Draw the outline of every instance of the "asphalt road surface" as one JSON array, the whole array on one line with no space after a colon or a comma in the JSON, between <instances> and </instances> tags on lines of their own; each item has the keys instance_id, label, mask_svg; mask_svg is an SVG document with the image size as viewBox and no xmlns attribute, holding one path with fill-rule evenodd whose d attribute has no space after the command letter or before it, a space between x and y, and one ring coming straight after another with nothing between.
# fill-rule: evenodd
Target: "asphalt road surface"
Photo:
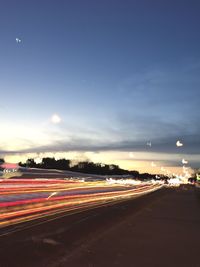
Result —
<instances>
[{"instance_id":1,"label":"asphalt road surface","mask_svg":"<svg viewBox=\"0 0 200 267\"><path fill-rule=\"evenodd\" d=\"M175 189L163 189L142 197L113 205L103 207L64 217L41 224L38 221L38 225L4 236L0 236L0 267L45 267L86 266L90 267L115 266L150 266L154 267L159 266L176 266L200 267L200 200L197 196L192 186L185 186Z\"/></svg>"}]
</instances>

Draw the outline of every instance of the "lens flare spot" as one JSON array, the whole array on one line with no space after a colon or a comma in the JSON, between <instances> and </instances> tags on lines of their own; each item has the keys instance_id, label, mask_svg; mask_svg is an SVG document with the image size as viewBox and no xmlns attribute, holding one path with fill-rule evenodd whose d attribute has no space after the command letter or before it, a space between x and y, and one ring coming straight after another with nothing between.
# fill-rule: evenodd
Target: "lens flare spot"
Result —
<instances>
[{"instance_id":1,"label":"lens flare spot","mask_svg":"<svg viewBox=\"0 0 200 267\"><path fill-rule=\"evenodd\" d=\"M57 114L53 114L51 118L52 123L57 124L61 122L61 119L59 115Z\"/></svg>"},{"instance_id":2,"label":"lens flare spot","mask_svg":"<svg viewBox=\"0 0 200 267\"><path fill-rule=\"evenodd\" d=\"M183 142L182 144L181 141L178 140L176 143L177 148L178 147L182 147L183 146Z\"/></svg>"}]
</instances>

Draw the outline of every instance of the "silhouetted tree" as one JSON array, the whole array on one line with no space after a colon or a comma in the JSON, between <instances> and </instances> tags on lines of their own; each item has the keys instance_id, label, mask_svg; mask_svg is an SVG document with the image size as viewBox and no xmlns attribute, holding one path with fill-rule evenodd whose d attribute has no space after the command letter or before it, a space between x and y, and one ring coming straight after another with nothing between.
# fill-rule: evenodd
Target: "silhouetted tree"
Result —
<instances>
[{"instance_id":1,"label":"silhouetted tree","mask_svg":"<svg viewBox=\"0 0 200 267\"><path fill-rule=\"evenodd\" d=\"M68 170L70 169L70 165L71 161L69 160L64 159L60 159L56 160L55 158L46 157L48 158L43 158L41 164L40 163L41 168L49 169L53 169Z\"/></svg>"},{"instance_id":2,"label":"silhouetted tree","mask_svg":"<svg viewBox=\"0 0 200 267\"><path fill-rule=\"evenodd\" d=\"M156 175L147 173L143 173L141 174L137 171L134 170L130 171L122 169L117 165L113 164L108 164L96 163L89 161L85 161L79 162L73 166L71 168L71 161L67 159L59 159L57 160L54 158L47 157L42 159L42 162L37 164L34 160L35 159L30 158L25 162L27 163L19 163L20 166L25 167L36 168L53 169L68 170L85 173L91 174L104 175L129 175L133 178L141 180L156 179ZM168 179L168 177L160 175L159 177L163 180Z\"/></svg>"},{"instance_id":3,"label":"silhouetted tree","mask_svg":"<svg viewBox=\"0 0 200 267\"><path fill-rule=\"evenodd\" d=\"M35 159L29 158L26 162L26 167L35 168L37 167L37 165L35 161L33 160Z\"/></svg>"},{"instance_id":4,"label":"silhouetted tree","mask_svg":"<svg viewBox=\"0 0 200 267\"><path fill-rule=\"evenodd\" d=\"M131 175L135 178L138 178L139 176L139 172L137 171L129 171L130 175Z\"/></svg>"},{"instance_id":5,"label":"silhouetted tree","mask_svg":"<svg viewBox=\"0 0 200 267\"><path fill-rule=\"evenodd\" d=\"M19 162L18 165L21 167L27 167L26 164L26 163Z\"/></svg>"},{"instance_id":6,"label":"silhouetted tree","mask_svg":"<svg viewBox=\"0 0 200 267\"><path fill-rule=\"evenodd\" d=\"M60 159L56 161L56 169L65 170L69 170L70 168L71 161L66 159Z\"/></svg>"},{"instance_id":7,"label":"silhouetted tree","mask_svg":"<svg viewBox=\"0 0 200 267\"><path fill-rule=\"evenodd\" d=\"M43 158L41 164L42 167L46 169L55 169L56 167L56 162L55 158L45 157L47 158Z\"/></svg>"},{"instance_id":8,"label":"silhouetted tree","mask_svg":"<svg viewBox=\"0 0 200 267\"><path fill-rule=\"evenodd\" d=\"M3 158L0 158L0 164L3 164L5 162Z\"/></svg>"}]
</instances>

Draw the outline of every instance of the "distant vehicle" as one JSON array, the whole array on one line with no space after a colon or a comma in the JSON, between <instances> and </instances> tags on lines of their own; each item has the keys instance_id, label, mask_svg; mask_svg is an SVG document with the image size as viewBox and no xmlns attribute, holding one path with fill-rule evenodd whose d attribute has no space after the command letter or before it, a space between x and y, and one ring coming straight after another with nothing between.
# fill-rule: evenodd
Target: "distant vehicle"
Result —
<instances>
[{"instance_id":1,"label":"distant vehicle","mask_svg":"<svg viewBox=\"0 0 200 267\"><path fill-rule=\"evenodd\" d=\"M4 163L0 165L0 177L7 178L15 177L17 176L21 176L21 173L19 172L19 168L18 164L6 163Z\"/></svg>"},{"instance_id":2,"label":"distant vehicle","mask_svg":"<svg viewBox=\"0 0 200 267\"><path fill-rule=\"evenodd\" d=\"M197 190L199 196L200 194L200 174L196 174L196 178L195 187Z\"/></svg>"}]
</instances>

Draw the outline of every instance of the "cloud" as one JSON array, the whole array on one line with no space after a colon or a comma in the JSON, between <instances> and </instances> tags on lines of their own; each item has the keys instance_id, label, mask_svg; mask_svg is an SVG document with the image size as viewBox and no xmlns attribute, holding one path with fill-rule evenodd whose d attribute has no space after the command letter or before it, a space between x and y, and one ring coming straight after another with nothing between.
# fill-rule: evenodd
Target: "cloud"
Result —
<instances>
[{"instance_id":1,"label":"cloud","mask_svg":"<svg viewBox=\"0 0 200 267\"><path fill-rule=\"evenodd\" d=\"M149 159L145 159L150 162L152 161L152 154L155 154L153 159L155 163L159 162L163 162L163 166L181 166L181 155L185 156L186 154L189 161L191 167L195 168L199 167L200 157L199 149L197 148L200 144L195 142L194 135L187 139L187 149L182 149L177 153L177 149L174 145L174 140L163 140L163 143L156 143L152 146L150 150L147 150L145 144L141 143L139 144L135 142L129 141L124 141L119 143L105 144L100 146L91 144L89 140L76 140L76 143L65 143L64 141L55 143L51 145L45 146L36 147L29 149L18 151L0 151L0 155L11 155L14 153L20 154L35 153L45 153L49 152L53 153L60 152L78 152L78 154L84 155L85 152L89 152L110 153L110 152L114 153L119 154L119 158L121 152L127 152L134 151L135 154L140 153L141 155L140 157L136 157L132 160L135 162L143 161L145 156L141 153L149 154ZM162 160L160 156L160 155L162 155Z\"/></svg>"},{"instance_id":2,"label":"cloud","mask_svg":"<svg viewBox=\"0 0 200 267\"><path fill-rule=\"evenodd\" d=\"M90 125L84 129L67 127L66 123L59 124L59 127L55 129L50 127L45 128L45 132L37 133L41 140L38 143L34 138L34 142L24 139L25 146L17 146L9 149L5 146L0 148L0 153L2 156L16 154L20 155L30 153L45 153L50 152L54 153L59 152L74 152L78 151L83 153L88 152L107 152L112 151L116 153L126 152L127 156L127 160L131 160L135 161L144 160L143 155L138 158L135 154L142 153L157 154L157 157L145 159L154 162L161 161L160 157L161 153L167 157L162 158L163 163L173 166L180 166L182 158L187 158L191 166L196 166L198 167L200 159L200 127L197 118L193 118L190 122L177 124L161 118L157 116L147 115L140 116L134 115L132 116L128 114L120 112L116 116L113 121L109 126L107 125L98 132L98 128L93 127ZM177 148L176 144L177 140L181 140L185 145ZM151 141L151 146L147 146L147 142ZM130 158L130 155L134 155L134 158ZM35 137L35 132L34 135L30 135L31 137ZM20 143L24 143L22 139ZM176 158L178 154L180 158ZM20 130L20 133L25 131Z\"/></svg>"}]
</instances>

